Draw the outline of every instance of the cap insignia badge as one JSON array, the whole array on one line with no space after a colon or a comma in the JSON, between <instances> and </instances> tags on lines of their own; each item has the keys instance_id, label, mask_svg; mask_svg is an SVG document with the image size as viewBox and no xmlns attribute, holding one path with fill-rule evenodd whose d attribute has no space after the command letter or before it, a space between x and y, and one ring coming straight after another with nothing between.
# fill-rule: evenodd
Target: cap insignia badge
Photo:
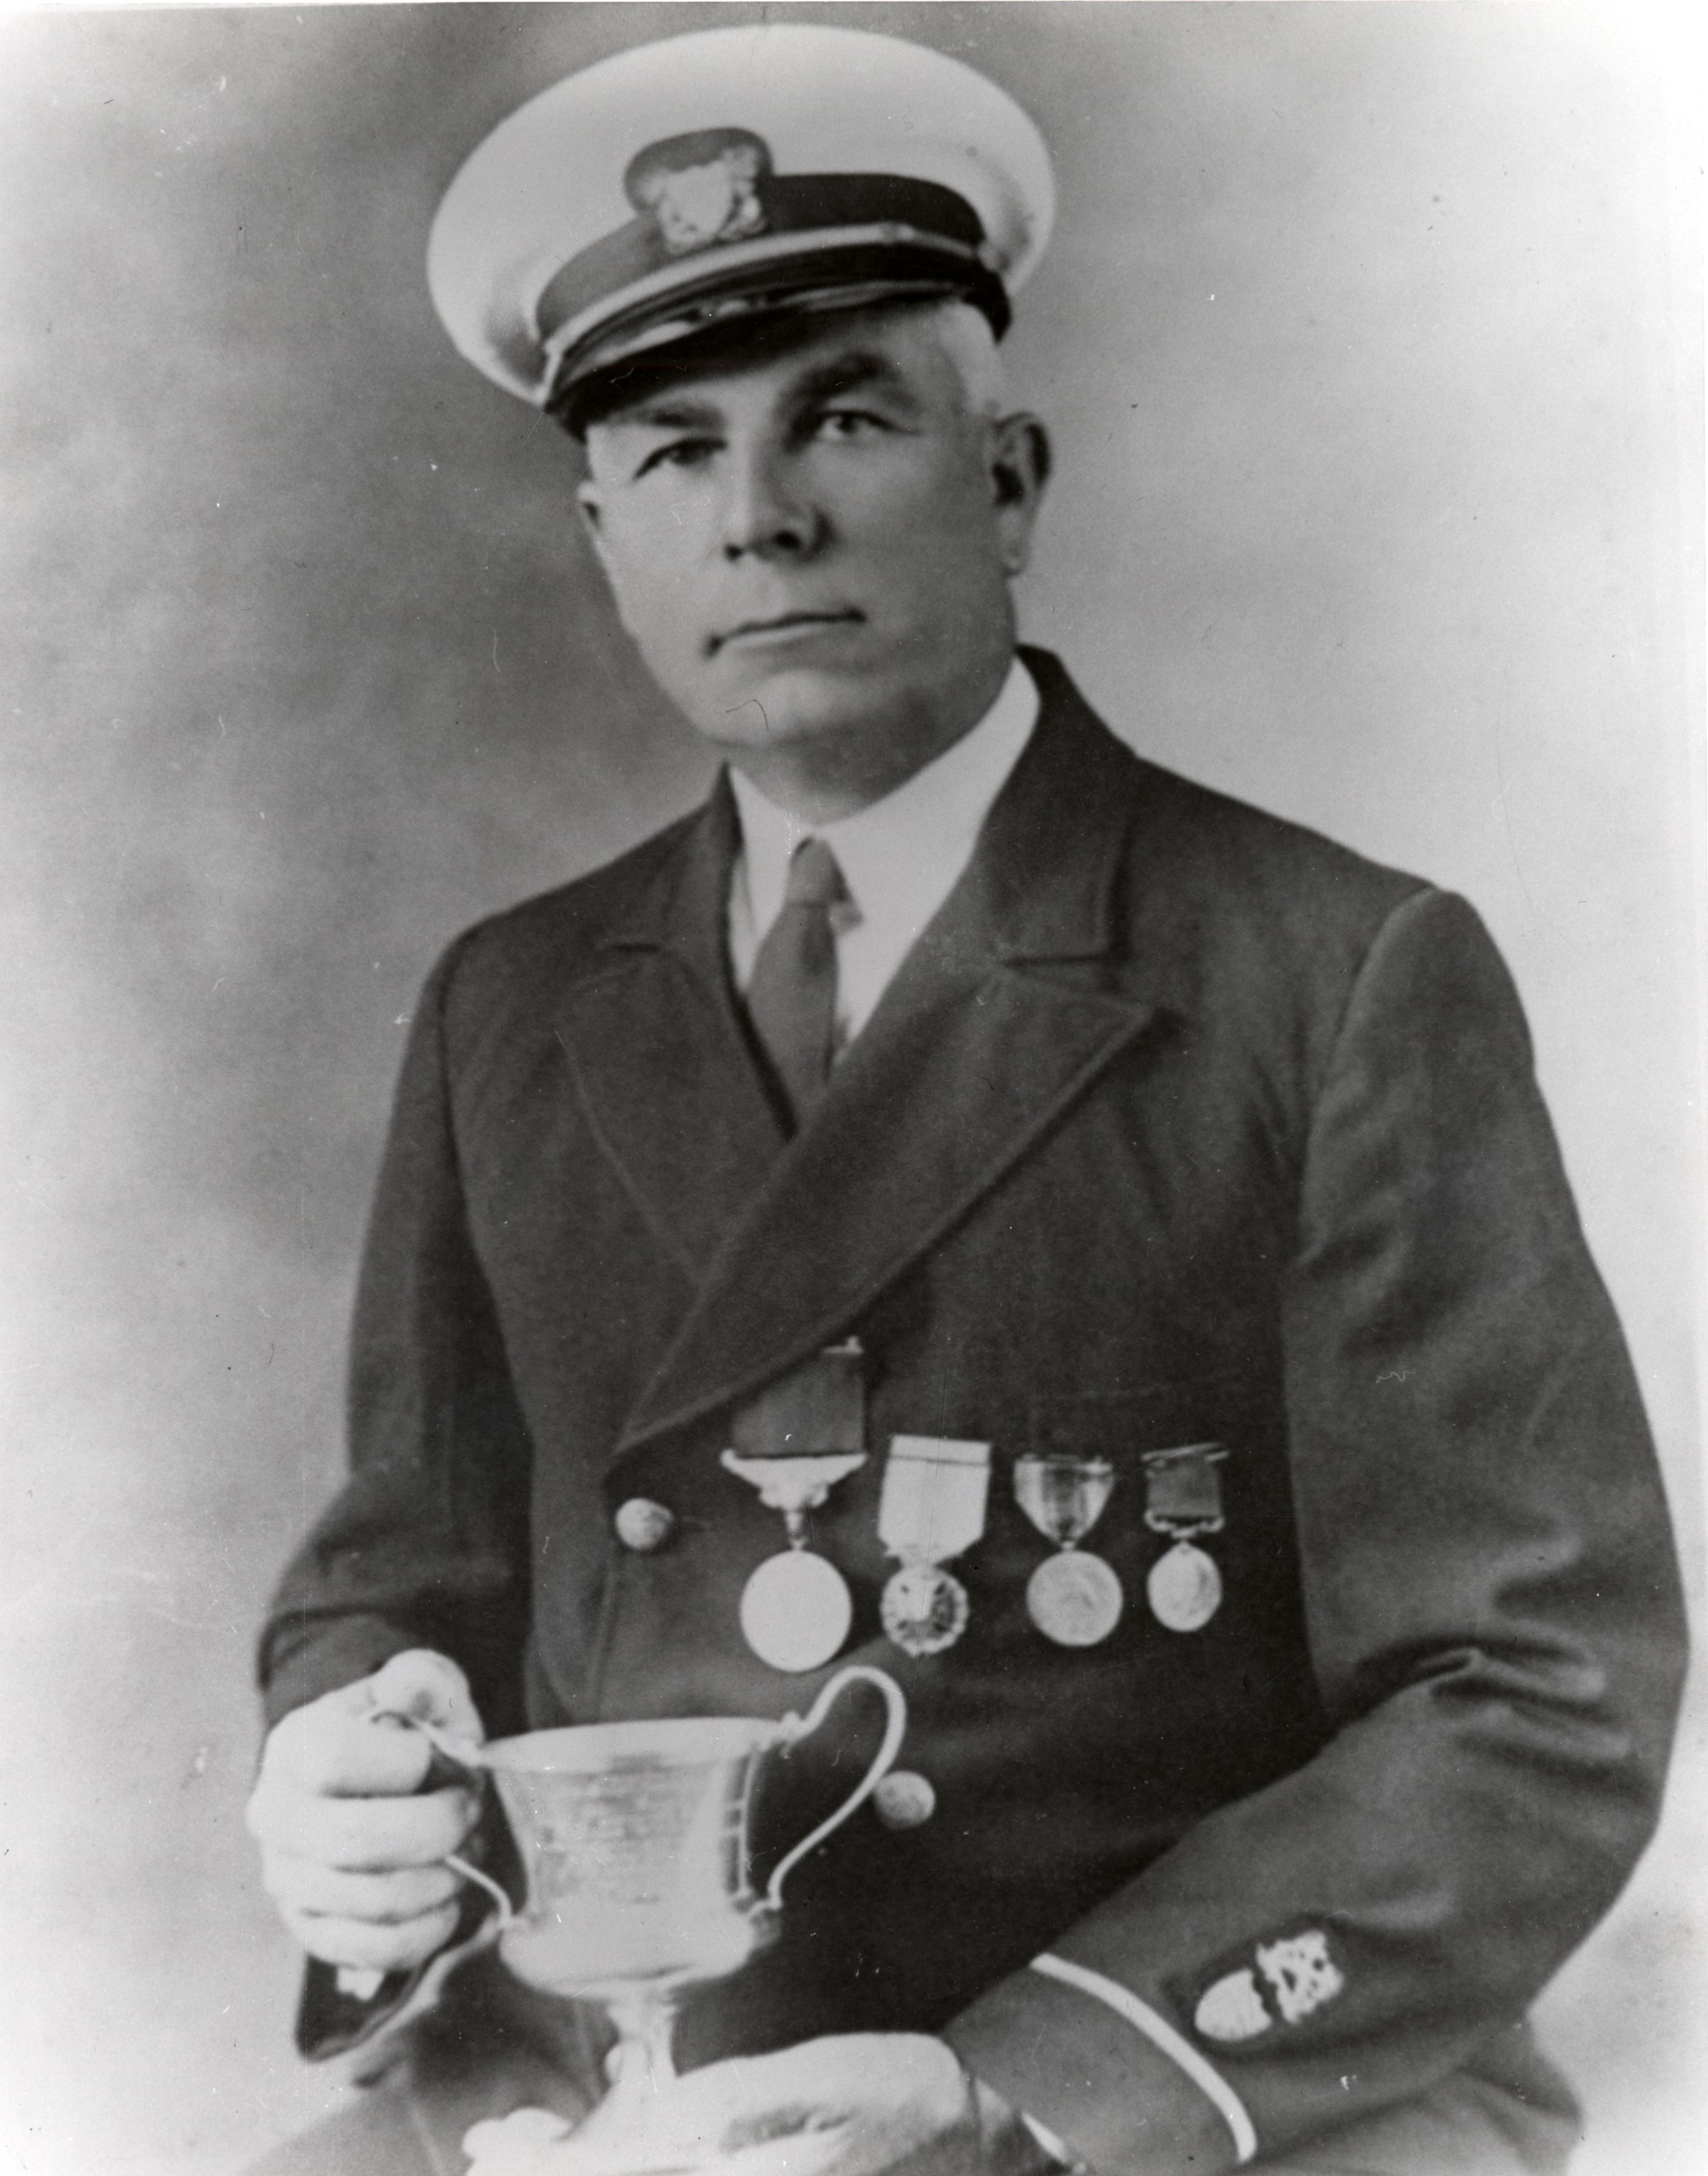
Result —
<instances>
[{"instance_id":1,"label":"cap insignia badge","mask_svg":"<svg viewBox=\"0 0 1708 2176\"><path fill-rule=\"evenodd\" d=\"M624 176L624 192L638 211L651 215L667 255L678 257L764 232L768 221L757 188L770 171L770 151L762 139L746 130L715 128L672 138L649 146L632 160Z\"/></svg>"}]
</instances>

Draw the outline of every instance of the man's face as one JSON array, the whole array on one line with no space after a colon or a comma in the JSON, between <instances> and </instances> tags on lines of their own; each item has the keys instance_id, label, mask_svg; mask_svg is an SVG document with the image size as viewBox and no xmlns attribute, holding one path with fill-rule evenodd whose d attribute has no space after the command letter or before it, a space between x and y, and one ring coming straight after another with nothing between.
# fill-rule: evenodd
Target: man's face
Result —
<instances>
[{"instance_id":1,"label":"man's face","mask_svg":"<svg viewBox=\"0 0 1708 2176\"><path fill-rule=\"evenodd\" d=\"M882 734L930 753L971 725L999 686L1014 637L1007 580L1024 563L1041 480L1042 434L1029 416L997 422L970 412L960 378L928 314L894 309L839 314L781 353L677 382L590 427L583 505L623 623L658 683L701 732L734 757Z\"/></svg>"}]
</instances>

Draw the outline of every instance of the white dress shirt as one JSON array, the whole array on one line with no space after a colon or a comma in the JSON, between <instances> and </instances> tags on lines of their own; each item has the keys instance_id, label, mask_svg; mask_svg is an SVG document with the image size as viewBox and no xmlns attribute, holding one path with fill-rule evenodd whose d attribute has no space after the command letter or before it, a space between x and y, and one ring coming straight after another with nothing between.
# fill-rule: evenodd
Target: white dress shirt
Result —
<instances>
[{"instance_id":1,"label":"white dress shirt","mask_svg":"<svg viewBox=\"0 0 1708 2176\"><path fill-rule=\"evenodd\" d=\"M852 816L813 826L779 808L737 770L730 774L743 840L732 875L728 911L728 943L732 971L738 990L748 987L760 944L783 906L791 857L804 839L818 835L830 847L842 872L849 899L833 911L838 967L836 1031L839 1050L862 1029L909 951L969 864L984 819L1032 735L1039 710L1038 691L1017 657L994 704L975 727L894 792Z\"/></svg>"}]
</instances>

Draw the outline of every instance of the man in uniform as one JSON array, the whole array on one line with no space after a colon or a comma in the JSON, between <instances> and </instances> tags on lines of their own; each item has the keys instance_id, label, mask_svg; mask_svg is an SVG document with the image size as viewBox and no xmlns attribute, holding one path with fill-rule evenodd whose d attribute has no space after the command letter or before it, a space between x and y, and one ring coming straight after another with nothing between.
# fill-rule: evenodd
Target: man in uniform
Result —
<instances>
[{"instance_id":1,"label":"man in uniform","mask_svg":"<svg viewBox=\"0 0 1708 2176\"><path fill-rule=\"evenodd\" d=\"M1629 1367L1569 1202L1508 977L1464 903L1147 764L1096 719L1052 656L1015 649L1009 585L1026 558L1048 457L1041 425L1004 400L994 346L1051 217L1047 155L1007 95L943 55L841 29L757 26L694 34L606 61L531 101L480 148L449 193L431 248L434 297L462 351L585 441L583 512L623 623L655 678L727 764L707 806L601 871L475 928L446 954L417 1009L361 1279L352 1368L353 1477L286 1578L264 1647L270 1736L251 1813L273 1892L311 1956L302 2028L311 2053L367 2041L373 2090L275 2170L461 2170L467 2152L541 2170L729 2163L730 2176L1081 2166L1114 2176L1207 2176L1232 2167L1488 2176L1563 2166L1576 2115L1522 2023L1530 1999L1615 1896L1653 1822L1680 1672L1678 1601L1661 1493ZM801 1871L775 1945L688 2004L645 2151L571 2132L600 2090L598 2018L524 1989L479 1945L483 1901L444 1859L481 1845L475 1793L393 1716L411 1712L469 1737L628 1717L783 1714L851 1658L886 1668L911 1713L899 1771ZM805 1795L865 1761L871 1727L851 1700L800 1762ZM788 1519L791 1461L829 1449L840 1475Z\"/></svg>"}]
</instances>

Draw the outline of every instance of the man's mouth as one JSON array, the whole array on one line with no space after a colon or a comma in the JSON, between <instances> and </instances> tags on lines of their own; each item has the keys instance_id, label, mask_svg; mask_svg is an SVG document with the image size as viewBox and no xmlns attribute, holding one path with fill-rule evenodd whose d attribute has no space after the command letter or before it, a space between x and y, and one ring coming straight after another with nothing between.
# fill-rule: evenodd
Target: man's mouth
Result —
<instances>
[{"instance_id":1,"label":"man's mouth","mask_svg":"<svg viewBox=\"0 0 1708 2176\"><path fill-rule=\"evenodd\" d=\"M749 643L758 645L789 639L792 635L806 636L824 628L857 623L864 618L862 614L852 607L796 611L745 620L707 638L707 654L715 656L726 645Z\"/></svg>"}]
</instances>

